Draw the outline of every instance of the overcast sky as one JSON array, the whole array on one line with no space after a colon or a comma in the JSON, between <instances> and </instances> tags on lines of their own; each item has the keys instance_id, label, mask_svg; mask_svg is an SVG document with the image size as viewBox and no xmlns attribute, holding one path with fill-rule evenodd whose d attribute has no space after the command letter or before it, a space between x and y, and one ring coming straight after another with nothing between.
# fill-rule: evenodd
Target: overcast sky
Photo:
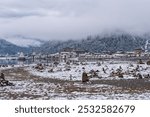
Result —
<instances>
[{"instance_id":1,"label":"overcast sky","mask_svg":"<svg viewBox=\"0 0 150 117\"><path fill-rule=\"evenodd\" d=\"M49 39L49 40L54 39L82 38L89 35L93 35L98 34L102 32L116 30L122 30L132 32L141 33L150 32L150 0L0 0L0 35L20 35L33 37Z\"/></svg>"}]
</instances>

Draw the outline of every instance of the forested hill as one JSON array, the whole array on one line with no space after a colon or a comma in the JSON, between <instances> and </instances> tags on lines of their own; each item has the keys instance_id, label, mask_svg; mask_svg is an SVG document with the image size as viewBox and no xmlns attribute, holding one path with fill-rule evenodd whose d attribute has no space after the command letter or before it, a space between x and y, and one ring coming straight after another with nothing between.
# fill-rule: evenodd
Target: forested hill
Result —
<instances>
[{"instance_id":1,"label":"forested hill","mask_svg":"<svg viewBox=\"0 0 150 117\"><path fill-rule=\"evenodd\" d=\"M18 53L19 52L29 53L31 51L30 48L22 47L18 46L7 41L3 39L0 39L0 55L7 55L5 54L13 55Z\"/></svg>"},{"instance_id":2,"label":"forested hill","mask_svg":"<svg viewBox=\"0 0 150 117\"><path fill-rule=\"evenodd\" d=\"M76 40L77 39L72 40L60 41L57 40L53 41L46 41L42 42L42 44L37 47L32 46L25 47L16 45L3 39L0 39L0 55L11 54L15 54L19 52L30 53L33 51L44 53L54 53L62 51L63 49L67 47L81 49L91 52L94 52L99 53L109 51L109 52L124 51L133 51L134 49L141 48L146 51L150 51L150 36L138 36L125 33L126 34L116 34L106 35L88 36L88 37L84 39L80 39Z\"/></svg>"},{"instance_id":3,"label":"forested hill","mask_svg":"<svg viewBox=\"0 0 150 117\"><path fill-rule=\"evenodd\" d=\"M113 34L111 35L106 35L100 36L102 35L94 36L88 36L87 38L80 40L76 40L58 41L50 41L43 44L38 50L42 52L46 52L55 53L60 51L64 48L69 47L74 48L78 48L86 50L90 52L101 52L99 53L106 51L114 52L119 51L133 51L134 49L141 48L146 51L150 51L150 40L148 36L138 36L127 34Z\"/></svg>"}]
</instances>

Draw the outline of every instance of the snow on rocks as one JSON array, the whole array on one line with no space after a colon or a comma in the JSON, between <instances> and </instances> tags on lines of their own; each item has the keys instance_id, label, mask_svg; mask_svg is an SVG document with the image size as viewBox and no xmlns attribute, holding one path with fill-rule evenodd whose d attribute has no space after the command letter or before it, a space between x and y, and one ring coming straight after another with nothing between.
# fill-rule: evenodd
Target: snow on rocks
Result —
<instances>
[{"instance_id":1,"label":"snow on rocks","mask_svg":"<svg viewBox=\"0 0 150 117\"><path fill-rule=\"evenodd\" d=\"M59 64L56 66L45 66L39 65L42 66L42 69L37 69L36 66L27 68L28 71L32 74L37 76L41 76L43 78L48 78L66 80L81 81L82 79L82 73L85 72L88 74L91 79L89 80L93 80L93 78L95 78L100 79L98 78L105 79L122 79L120 78L127 79L150 78L150 66L146 64L140 64L129 62L122 62L115 63L117 62L108 61L110 62L105 62L102 64L101 64L95 62L91 62L79 64L73 64L69 65L64 63L65 64Z\"/></svg>"}]
</instances>

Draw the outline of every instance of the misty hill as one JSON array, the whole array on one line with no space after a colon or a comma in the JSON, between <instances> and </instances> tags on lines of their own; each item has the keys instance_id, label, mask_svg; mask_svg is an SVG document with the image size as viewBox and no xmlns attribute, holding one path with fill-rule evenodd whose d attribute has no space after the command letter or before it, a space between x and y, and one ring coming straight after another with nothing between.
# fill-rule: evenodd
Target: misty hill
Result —
<instances>
[{"instance_id":1,"label":"misty hill","mask_svg":"<svg viewBox=\"0 0 150 117\"><path fill-rule=\"evenodd\" d=\"M40 39L26 36L20 35L15 35L11 36L5 35L6 36L1 36L2 39L4 39L9 42L15 45L23 47L31 47L29 46L34 47L40 46L42 43L46 42L42 40L44 39Z\"/></svg>"},{"instance_id":2,"label":"misty hill","mask_svg":"<svg viewBox=\"0 0 150 117\"><path fill-rule=\"evenodd\" d=\"M126 33L122 33L116 34L118 33L112 33L114 34L109 34L93 36L88 36L87 38L80 40L76 40L58 41L49 41L47 42L34 39L29 39L23 38L23 40L22 41L22 37L16 38L12 40L16 40L13 44L11 39L11 41L9 41L8 37L5 41L2 37L2 39L0 39L0 55L11 54L11 55L16 54L19 52L30 53L32 50L37 52L48 53L54 53L62 51L63 49L67 47L81 49L86 50L90 52L102 53L103 52L110 51L108 52L125 51L133 51L134 49L141 48L146 51L150 51L150 36L148 35L141 36L133 35ZM29 46L23 46L19 44L21 44L27 45ZM23 42L21 43L17 40L19 40ZM39 47L38 47L34 45L38 45Z\"/></svg>"},{"instance_id":3,"label":"misty hill","mask_svg":"<svg viewBox=\"0 0 150 117\"><path fill-rule=\"evenodd\" d=\"M0 55L4 55L8 54L13 55L19 53L17 52L22 52L27 53L31 51L31 49L30 48L22 47L18 46L7 41L3 39L0 39Z\"/></svg>"},{"instance_id":4,"label":"misty hill","mask_svg":"<svg viewBox=\"0 0 150 117\"><path fill-rule=\"evenodd\" d=\"M119 51L133 51L134 49L141 48L146 51L150 51L150 36L144 35L146 36L137 36L129 34L125 33L127 34L116 34L106 35L100 36L102 35L94 36L89 36L86 38L81 40L77 40L59 41L50 41L45 43L39 48L37 49L41 52L46 52L55 53L60 51L64 49L63 48L69 47L74 48L78 48L86 50L90 52L101 52L99 53L106 51L114 52Z\"/></svg>"}]
</instances>

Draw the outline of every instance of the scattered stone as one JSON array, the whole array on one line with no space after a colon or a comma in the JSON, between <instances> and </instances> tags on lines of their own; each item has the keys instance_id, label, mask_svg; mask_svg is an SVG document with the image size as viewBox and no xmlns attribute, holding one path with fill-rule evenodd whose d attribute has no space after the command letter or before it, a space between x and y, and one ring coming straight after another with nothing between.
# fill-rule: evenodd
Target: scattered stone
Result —
<instances>
[{"instance_id":1,"label":"scattered stone","mask_svg":"<svg viewBox=\"0 0 150 117\"><path fill-rule=\"evenodd\" d=\"M99 62L96 64L99 66L101 66L101 63Z\"/></svg>"},{"instance_id":2,"label":"scattered stone","mask_svg":"<svg viewBox=\"0 0 150 117\"><path fill-rule=\"evenodd\" d=\"M5 80L5 76L4 73L1 73L0 80L0 86L14 86L14 84L9 82L10 81Z\"/></svg>"},{"instance_id":3,"label":"scattered stone","mask_svg":"<svg viewBox=\"0 0 150 117\"><path fill-rule=\"evenodd\" d=\"M91 78L95 77L99 77L98 76L97 72L92 69L89 73L91 77Z\"/></svg>"},{"instance_id":4,"label":"scattered stone","mask_svg":"<svg viewBox=\"0 0 150 117\"><path fill-rule=\"evenodd\" d=\"M150 59L148 62L147 60L147 65L150 65Z\"/></svg>"},{"instance_id":5,"label":"scattered stone","mask_svg":"<svg viewBox=\"0 0 150 117\"><path fill-rule=\"evenodd\" d=\"M146 74L148 75L144 75L143 77L149 79L150 78L150 74Z\"/></svg>"},{"instance_id":6,"label":"scattered stone","mask_svg":"<svg viewBox=\"0 0 150 117\"><path fill-rule=\"evenodd\" d=\"M0 80L0 86L14 86L14 84L6 80L2 80L1 82Z\"/></svg>"},{"instance_id":7,"label":"scattered stone","mask_svg":"<svg viewBox=\"0 0 150 117\"><path fill-rule=\"evenodd\" d=\"M139 71L139 67L140 69L139 65L137 65L136 70L137 71Z\"/></svg>"},{"instance_id":8,"label":"scattered stone","mask_svg":"<svg viewBox=\"0 0 150 117\"><path fill-rule=\"evenodd\" d=\"M47 71L50 73L55 72L52 70L54 69L51 69Z\"/></svg>"},{"instance_id":9,"label":"scattered stone","mask_svg":"<svg viewBox=\"0 0 150 117\"><path fill-rule=\"evenodd\" d=\"M106 74L106 70L103 68L102 67L102 71Z\"/></svg>"},{"instance_id":10,"label":"scattered stone","mask_svg":"<svg viewBox=\"0 0 150 117\"><path fill-rule=\"evenodd\" d=\"M70 64L69 60L68 62L66 62L67 65L71 65Z\"/></svg>"},{"instance_id":11,"label":"scattered stone","mask_svg":"<svg viewBox=\"0 0 150 117\"><path fill-rule=\"evenodd\" d=\"M82 67L83 70L86 70L84 69L86 68Z\"/></svg>"},{"instance_id":12,"label":"scattered stone","mask_svg":"<svg viewBox=\"0 0 150 117\"><path fill-rule=\"evenodd\" d=\"M140 60L136 63L139 64L143 64L145 63L141 60L143 59L138 59Z\"/></svg>"},{"instance_id":13,"label":"scattered stone","mask_svg":"<svg viewBox=\"0 0 150 117\"><path fill-rule=\"evenodd\" d=\"M88 82L89 80L88 76L86 72L83 72L82 77L82 82Z\"/></svg>"},{"instance_id":14,"label":"scattered stone","mask_svg":"<svg viewBox=\"0 0 150 117\"><path fill-rule=\"evenodd\" d=\"M40 70L38 71L44 70L44 66L41 64L37 64L35 67L35 69Z\"/></svg>"},{"instance_id":15,"label":"scattered stone","mask_svg":"<svg viewBox=\"0 0 150 117\"><path fill-rule=\"evenodd\" d=\"M138 79L142 79L143 78L141 74L139 73L138 72L137 77Z\"/></svg>"},{"instance_id":16,"label":"scattered stone","mask_svg":"<svg viewBox=\"0 0 150 117\"><path fill-rule=\"evenodd\" d=\"M70 79L72 82L73 77L71 73L70 75Z\"/></svg>"},{"instance_id":17,"label":"scattered stone","mask_svg":"<svg viewBox=\"0 0 150 117\"><path fill-rule=\"evenodd\" d=\"M116 75L120 78L123 78L123 73L120 72Z\"/></svg>"}]
</instances>

